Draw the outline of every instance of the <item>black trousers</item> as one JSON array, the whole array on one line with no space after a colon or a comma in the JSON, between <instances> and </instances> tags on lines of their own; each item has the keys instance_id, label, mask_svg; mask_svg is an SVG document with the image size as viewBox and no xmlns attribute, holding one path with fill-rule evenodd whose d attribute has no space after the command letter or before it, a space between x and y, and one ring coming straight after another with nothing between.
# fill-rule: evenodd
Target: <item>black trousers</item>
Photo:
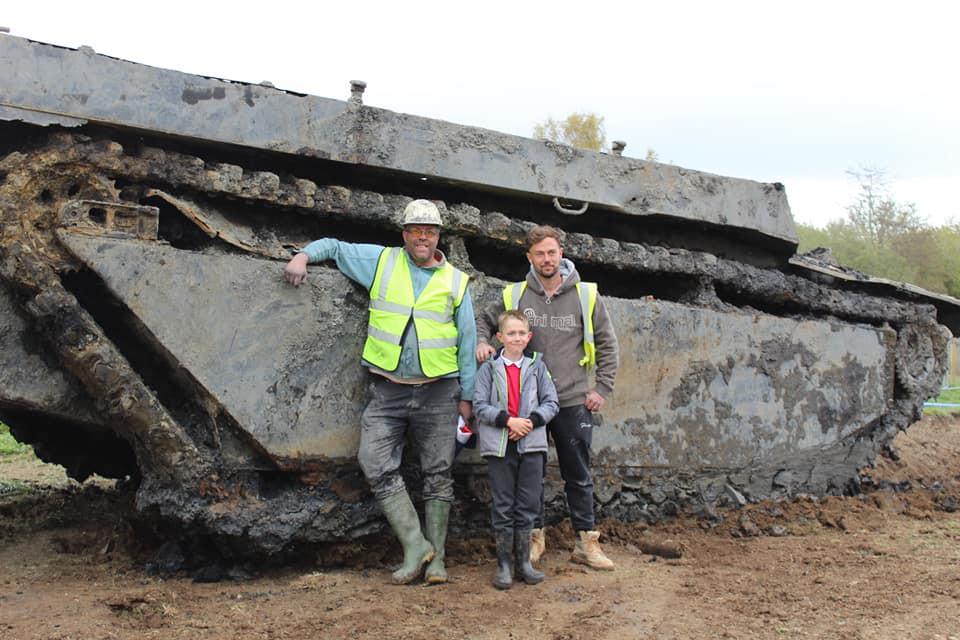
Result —
<instances>
[{"instance_id":1,"label":"black trousers","mask_svg":"<svg viewBox=\"0 0 960 640\"><path fill-rule=\"evenodd\" d=\"M494 530L528 530L533 528L542 503L545 456L542 452L518 454L516 442L509 441L503 458L492 456L486 456L489 484L491 491L491 523Z\"/></svg>"},{"instance_id":2,"label":"black trousers","mask_svg":"<svg viewBox=\"0 0 960 640\"><path fill-rule=\"evenodd\" d=\"M571 519L572 528L577 532L595 530L595 521L593 507L593 483L590 468L590 451L593 429L593 418L591 413L583 404L559 409L559 414L546 426L556 449L561 476L565 483L564 488ZM544 519L542 483L539 501L539 513L534 526L541 529Z\"/></svg>"}]
</instances>

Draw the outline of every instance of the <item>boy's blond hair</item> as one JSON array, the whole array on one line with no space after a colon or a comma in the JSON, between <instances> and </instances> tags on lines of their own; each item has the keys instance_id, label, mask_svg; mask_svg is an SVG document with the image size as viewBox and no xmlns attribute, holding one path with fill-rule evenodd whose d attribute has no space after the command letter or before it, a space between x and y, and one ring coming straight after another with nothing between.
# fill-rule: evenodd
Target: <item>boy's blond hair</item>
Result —
<instances>
[{"instance_id":1,"label":"boy's blond hair","mask_svg":"<svg viewBox=\"0 0 960 640\"><path fill-rule=\"evenodd\" d=\"M509 319L515 319L524 323L525 327L529 330L530 326L528 317L522 312L515 309L510 309L501 313L498 318L498 330L502 332L503 331L505 322Z\"/></svg>"}]
</instances>

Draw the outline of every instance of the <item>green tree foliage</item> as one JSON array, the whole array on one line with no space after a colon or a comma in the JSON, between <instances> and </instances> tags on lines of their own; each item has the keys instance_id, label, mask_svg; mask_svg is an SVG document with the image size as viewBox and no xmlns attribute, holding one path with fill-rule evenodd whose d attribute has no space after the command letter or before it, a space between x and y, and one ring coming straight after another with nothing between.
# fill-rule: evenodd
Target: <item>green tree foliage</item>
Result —
<instances>
[{"instance_id":1,"label":"green tree foliage","mask_svg":"<svg viewBox=\"0 0 960 640\"><path fill-rule=\"evenodd\" d=\"M594 113L582 113L576 112L559 121L549 117L545 122L534 125L533 138L556 142L583 149L597 151L604 150L606 143L606 135L604 127L604 118Z\"/></svg>"},{"instance_id":2,"label":"green tree foliage","mask_svg":"<svg viewBox=\"0 0 960 640\"><path fill-rule=\"evenodd\" d=\"M798 225L799 252L804 253L816 247L828 247L840 264L874 276L912 283L932 291L960 297L960 222L932 228L918 215L913 204L896 202L889 191L885 173L882 169L870 168L847 172L859 183L860 191L856 200L848 206L846 219L832 222L822 229L806 225Z\"/></svg>"}]
</instances>

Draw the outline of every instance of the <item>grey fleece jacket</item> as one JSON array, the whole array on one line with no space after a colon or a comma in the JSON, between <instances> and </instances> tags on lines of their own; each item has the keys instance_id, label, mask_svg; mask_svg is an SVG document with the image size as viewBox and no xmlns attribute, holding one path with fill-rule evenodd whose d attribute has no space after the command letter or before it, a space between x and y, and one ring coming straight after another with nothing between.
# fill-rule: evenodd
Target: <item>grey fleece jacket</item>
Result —
<instances>
[{"instance_id":1,"label":"grey fleece jacket","mask_svg":"<svg viewBox=\"0 0 960 640\"><path fill-rule=\"evenodd\" d=\"M583 343L583 326L578 295L575 285L581 280L573 262L565 258L560 263L562 283L552 298L547 298L542 285L532 268L526 276L527 287L520 300L518 308L529 318L533 335L527 348L541 353L556 385L560 408L583 404L591 387L588 373L584 367L578 364L584 356ZM595 337L597 365L595 372L595 390L606 399L613 392L619 361L619 348L617 338L602 298L598 295L593 317ZM496 302L477 315L477 341L499 346L494 337L497 330L497 319L504 310L502 297L498 296Z\"/></svg>"},{"instance_id":2,"label":"grey fleece jacket","mask_svg":"<svg viewBox=\"0 0 960 640\"><path fill-rule=\"evenodd\" d=\"M477 419L479 449L481 456L504 457L508 441L508 429L506 425L508 417L508 380L501 351L483 364L477 374L473 408ZM548 371L540 354L534 353L529 355L525 354L520 364L520 391L518 417L531 419L535 428L517 442L518 453L546 452L548 447L545 424L554 418L559 409L556 391Z\"/></svg>"}]
</instances>

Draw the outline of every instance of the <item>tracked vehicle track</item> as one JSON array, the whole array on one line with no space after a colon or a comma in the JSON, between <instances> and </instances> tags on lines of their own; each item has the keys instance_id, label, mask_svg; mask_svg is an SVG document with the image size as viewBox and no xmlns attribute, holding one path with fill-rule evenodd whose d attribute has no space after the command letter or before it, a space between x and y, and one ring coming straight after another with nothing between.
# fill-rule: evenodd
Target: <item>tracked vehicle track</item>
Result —
<instances>
[{"instance_id":1,"label":"tracked vehicle track","mask_svg":"<svg viewBox=\"0 0 960 640\"><path fill-rule=\"evenodd\" d=\"M276 403L257 414L216 385L228 378L191 358L191 342L203 342L203 322L168 329L170 314L196 315L195 306L217 302L181 296L183 307L152 308L148 298L164 287L188 286L186 275L207 282L213 272L249 267L249 281L264 280L239 296L283 295L276 261L315 234L391 243L396 234L395 214L411 197L257 171L149 146L126 149L119 143L76 134L56 134L36 149L11 152L0 160L2 220L0 277L20 319L70 375L65 382L77 407L88 401L82 420L125 440L136 454L140 508L229 541L239 551L278 552L298 543L349 538L375 531L381 524L352 458L351 422L363 400L362 374L342 380L353 398L344 406L306 400L318 390L279 363L270 388ZM617 241L597 235L569 234L565 253L613 296L611 309L627 349L620 389L597 447L600 513L627 520L655 519L687 507L700 509L804 491L819 493L856 491L859 470L919 414L919 407L940 381L947 330L939 323L936 306L912 301L898 291L884 298L817 274L766 269L702 252ZM446 210L445 244L452 261L472 274L479 305L497 294L503 276L522 273L521 237L536 220L523 220L463 203L440 203ZM334 272L321 269L310 298L296 302L308 310L322 292L339 291L328 318L316 318L308 330L353 335L362 322L363 296ZM481 499L460 504L458 526L485 526L478 460L467 458L458 470L459 492ZM17 435L26 441L58 438L56 433L13 419ZM6 415L41 415L44 406L7 400ZM553 515L563 509L555 472L547 492ZM150 268L168 262L197 265L168 275ZM284 424L306 431L298 439L275 433ZM158 281L132 283L128 272L140 270ZM843 351L843 341L864 341L866 352ZM671 364L669 355L685 349L691 354ZM303 405L296 415L283 412L290 405ZM748 388L759 396L737 400ZM56 453L69 466L71 452ZM329 364L319 356L312 371Z\"/></svg>"},{"instance_id":2,"label":"tracked vehicle track","mask_svg":"<svg viewBox=\"0 0 960 640\"><path fill-rule=\"evenodd\" d=\"M470 275L475 305L483 306L526 270L522 236L536 222L566 229L565 250L584 279L598 281L622 346L617 388L593 437L599 514L625 520L654 520L689 508L711 515L713 507L804 493L857 492L861 470L919 415L922 403L940 384L949 329L960 333L960 301L852 272L814 257L795 256L796 236L783 185L731 178L615 154L598 153L365 106L362 83L354 83L347 102L160 69L0 34L0 209L0 417L44 458L64 464L76 478L95 473L138 481L137 507L174 534L213 534L227 553L294 553L305 544L362 537L385 526L355 462L359 418L370 383L358 362L369 296L331 267L316 266L305 287L286 287L279 272L291 249L322 235L356 242L397 243L396 213L412 198L429 197L444 209L443 250ZM468 451L459 458L453 528L487 528L482 460ZM548 460L548 519L558 519L565 509L556 465Z\"/></svg>"}]
</instances>

